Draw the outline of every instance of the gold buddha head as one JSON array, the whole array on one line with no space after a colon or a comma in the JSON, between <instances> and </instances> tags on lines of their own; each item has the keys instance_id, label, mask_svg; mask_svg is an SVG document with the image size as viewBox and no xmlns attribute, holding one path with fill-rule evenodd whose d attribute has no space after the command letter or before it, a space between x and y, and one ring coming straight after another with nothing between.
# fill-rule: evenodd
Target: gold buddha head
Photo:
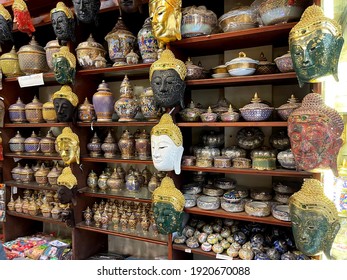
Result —
<instances>
[{"instance_id":1,"label":"gold buddha head","mask_svg":"<svg viewBox=\"0 0 347 280\"><path fill-rule=\"evenodd\" d=\"M70 164L75 162L79 165L80 159L80 151L79 140L78 135L72 132L71 128L67 127L65 127L62 132L56 139L55 143L58 151L62 159L66 165L70 165Z\"/></svg>"}]
</instances>

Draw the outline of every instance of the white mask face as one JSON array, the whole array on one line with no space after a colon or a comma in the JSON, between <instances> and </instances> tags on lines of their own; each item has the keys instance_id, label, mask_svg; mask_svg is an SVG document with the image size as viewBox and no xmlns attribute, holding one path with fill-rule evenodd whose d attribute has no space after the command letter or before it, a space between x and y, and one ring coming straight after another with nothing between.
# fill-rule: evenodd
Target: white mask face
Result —
<instances>
[{"instance_id":1,"label":"white mask face","mask_svg":"<svg viewBox=\"0 0 347 280\"><path fill-rule=\"evenodd\" d=\"M166 135L161 135L157 136L153 135L151 137L151 146L152 158L154 166L158 171L172 171L174 170L176 174L180 174L181 168L181 160L184 148L181 146L176 146L170 137Z\"/></svg>"}]
</instances>

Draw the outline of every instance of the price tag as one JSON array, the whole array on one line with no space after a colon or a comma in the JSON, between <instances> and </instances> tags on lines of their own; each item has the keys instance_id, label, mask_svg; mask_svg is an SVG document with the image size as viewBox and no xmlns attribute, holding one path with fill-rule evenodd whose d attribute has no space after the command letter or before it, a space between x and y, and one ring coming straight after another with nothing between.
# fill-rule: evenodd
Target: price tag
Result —
<instances>
[{"instance_id":1,"label":"price tag","mask_svg":"<svg viewBox=\"0 0 347 280\"><path fill-rule=\"evenodd\" d=\"M191 249L186 248L185 251L187 253L191 253Z\"/></svg>"},{"instance_id":2,"label":"price tag","mask_svg":"<svg viewBox=\"0 0 347 280\"><path fill-rule=\"evenodd\" d=\"M40 74L35 74L31 75L18 77L18 81L21 88L25 87L29 87L34 86L44 85L43 74L44 73L38 73Z\"/></svg>"},{"instance_id":3,"label":"price tag","mask_svg":"<svg viewBox=\"0 0 347 280\"><path fill-rule=\"evenodd\" d=\"M17 187L12 187L11 190L12 194L16 194L17 192Z\"/></svg>"},{"instance_id":4,"label":"price tag","mask_svg":"<svg viewBox=\"0 0 347 280\"><path fill-rule=\"evenodd\" d=\"M230 256L222 254L216 254L216 259L233 260L231 259L234 259Z\"/></svg>"},{"instance_id":5,"label":"price tag","mask_svg":"<svg viewBox=\"0 0 347 280\"><path fill-rule=\"evenodd\" d=\"M21 158L13 158L14 162L17 162L21 160Z\"/></svg>"}]
</instances>

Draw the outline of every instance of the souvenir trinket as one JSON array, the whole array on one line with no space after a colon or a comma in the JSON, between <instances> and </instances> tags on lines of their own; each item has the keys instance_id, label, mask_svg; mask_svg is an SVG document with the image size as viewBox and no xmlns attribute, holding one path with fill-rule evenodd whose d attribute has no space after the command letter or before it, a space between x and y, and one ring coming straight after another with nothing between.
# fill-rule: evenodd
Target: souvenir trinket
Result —
<instances>
[{"instance_id":1,"label":"souvenir trinket","mask_svg":"<svg viewBox=\"0 0 347 280\"><path fill-rule=\"evenodd\" d=\"M78 117L80 121L85 122L91 122L95 120L96 118L95 114L94 105L90 103L87 97L86 96L84 103L79 106L78 109Z\"/></svg>"},{"instance_id":2,"label":"souvenir trinket","mask_svg":"<svg viewBox=\"0 0 347 280\"><path fill-rule=\"evenodd\" d=\"M110 131L109 131L107 136L104 140L104 142L101 146L102 151L104 152L104 157L106 158L110 158L115 157L117 149L117 145L114 138L113 137Z\"/></svg>"},{"instance_id":3,"label":"souvenir trinket","mask_svg":"<svg viewBox=\"0 0 347 280\"><path fill-rule=\"evenodd\" d=\"M16 51L15 46L13 46L10 52L2 54L0 58L0 67L3 74L8 78L21 76L24 75L20 69L18 56ZM0 17L0 25L1 23L1 15ZM0 14L1 12L1 7L0 9ZM0 35L0 39L1 40L1 36ZM1 44L1 42L0 40L0 44ZM1 29L1 24L0 27Z\"/></svg>"},{"instance_id":4,"label":"souvenir trinket","mask_svg":"<svg viewBox=\"0 0 347 280\"><path fill-rule=\"evenodd\" d=\"M54 105L52 97L51 97L49 101L45 102L42 106L42 116L45 122L46 121L48 123L53 123L57 121L57 116Z\"/></svg>"},{"instance_id":5,"label":"souvenir trinket","mask_svg":"<svg viewBox=\"0 0 347 280\"><path fill-rule=\"evenodd\" d=\"M58 2L55 8L53 8L50 12L50 16L52 24L56 37L57 38L60 45L66 45L68 41L75 41L75 23L73 13L65 4L64 2Z\"/></svg>"},{"instance_id":6,"label":"souvenir trinket","mask_svg":"<svg viewBox=\"0 0 347 280\"><path fill-rule=\"evenodd\" d=\"M274 109L275 108L271 107L264 103L261 102L263 101L259 98L257 93L255 93L252 99L250 104L248 104L243 107L239 109L241 113L241 116L247 121L263 121L268 119L271 115Z\"/></svg>"},{"instance_id":7,"label":"souvenir trinket","mask_svg":"<svg viewBox=\"0 0 347 280\"><path fill-rule=\"evenodd\" d=\"M280 72L285 73L289 72L293 72L294 71L293 62L292 58L290 53L289 52L281 56L274 59L274 61L276 64L276 65Z\"/></svg>"},{"instance_id":8,"label":"souvenir trinket","mask_svg":"<svg viewBox=\"0 0 347 280\"><path fill-rule=\"evenodd\" d=\"M275 108L275 109L282 120L287 121L289 116L293 111L301 106L301 104L296 97L292 94L290 98L288 99L287 103L280 106L281 107Z\"/></svg>"},{"instance_id":9,"label":"souvenir trinket","mask_svg":"<svg viewBox=\"0 0 347 280\"><path fill-rule=\"evenodd\" d=\"M55 109L57 116L57 121L60 122L67 122L72 121L78 103L78 99L77 95L73 92L72 91L71 87L67 85L63 85L58 91L54 93L52 97Z\"/></svg>"},{"instance_id":10,"label":"souvenir trinket","mask_svg":"<svg viewBox=\"0 0 347 280\"><path fill-rule=\"evenodd\" d=\"M31 36L34 31L35 33L35 28L33 25L30 13L24 0L14 0L12 5L12 9L14 16L14 21L15 23L16 21L18 30Z\"/></svg>"},{"instance_id":11,"label":"souvenir trinket","mask_svg":"<svg viewBox=\"0 0 347 280\"><path fill-rule=\"evenodd\" d=\"M137 41L142 59L143 63L152 63L157 60L158 43L153 33L151 22L150 18L147 18L144 23L137 35Z\"/></svg>"},{"instance_id":12,"label":"souvenir trinket","mask_svg":"<svg viewBox=\"0 0 347 280\"><path fill-rule=\"evenodd\" d=\"M257 26L257 15L255 11L252 7L248 6L239 6L241 7L234 8L229 11L221 16L218 20L218 24L219 26L223 31L224 32L228 32L241 30L246 29L253 28Z\"/></svg>"},{"instance_id":13,"label":"souvenir trinket","mask_svg":"<svg viewBox=\"0 0 347 280\"><path fill-rule=\"evenodd\" d=\"M121 153L121 158L124 159L129 159L134 158L135 154L135 140L133 134L130 133L129 130L125 130L120 139L118 143L118 146Z\"/></svg>"},{"instance_id":14,"label":"souvenir trinket","mask_svg":"<svg viewBox=\"0 0 347 280\"><path fill-rule=\"evenodd\" d=\"M151 87L146 87L143 91L140 96L140 106L141 112L144 117L147 121L158 121L159 117L160 117L161 113L160 107L156 104L154 97L153 91Z\"/></svg>"},{"instance_id":15,"label":"souvenir trinket","mask_svg":"<svg viewBox=\"0 0 347 280\"><path fill-rule=\"evenodd\" d=\"M101 4L100 0L72 0L72 1L74 8L75 14L78 20L79 21L83 23L88 24L94 23L96 26L97 22L97 14L100 8Z\"/></svg>"},{"instance_id":16,"label":"souvenir trinket","mask_svg":"<svg viewBox=\"0 0 347 280\"><path fill-rule=\"evenodd\" d=\"M21 100L19 96L16 102L16 103L10 105L8 109L9 113L9 117L12 123L23 123L27 121L26 119L25 112L25 105Z\"/></svg>"},{"instance_id":17,"label":"souvenir trinket","mask_svg":"<svg viewBox=\"0 0 347 280\"><path fill-rule=\"evenodd\" d=\"M26 104L25 107L25 112L26 120L30 123L39 123L43 122L42 107L42 103L38 100L36 96L34 96L34 98L31 103Z\"/></svg>"},{"instance_id":18,"label":"souvenir trinket","mask_svg":"<svg viewBox=\"0 0 347 280\"><path fill-rule=\"evenodd\" d=\"M254 59L248 58L244 52L240 52L238 58L233 59L225 64L227 68L228 72L231 76L245 76L254 74L259 63L259 61Z\"/></svg>"},{"instance_id":19,"label":"souvenir trinket","mask_svg":"<svg viewBox=\"0 0 347 280\"><path fill-rule=\"evenodd\" d=\"M196 108L193 100L190 101L189 107L184 109L179 112L181 118L186 122L192 122L199 121L201 113L202 113L200 109Z\"/></svg>"},{"instance_id":20,"label":"souvenir trinket","mask_svg":"<svg viewBox=\"0 0 347 280\"><path fill-rule=\"evenodd\" d=\"M65 127L62 131L62 133L57 137L55 141L57 149L62 159L66 165L68 165L75 162L79 165L80 153L79 138L77 134L73 133L73 132L70 127Z\"/></svg>"},{"instance_id":21,"label":"souvenir trinket","mask_svg":"<svg viewBox=\"0 0 347 280\"><path fill-rule=\"evenodd\" d=\"M111 91L110 90L107 83L103 80L101 84L99 84L98 88L96 93L94 93L92 101L93 103L98 122L107 122L112 121L112 115L114 111L114 98Z\"/></svg>"},{"instance_id":22,"label":"souvenir trinket","mask_svg":"<svg viewBox=\"0 0 347 280\"><path fill-rule=\"evenodd\" d=\"M24 146L25 138L21 136L20 132L18 130L16 134L14 137L10 138L9 143L8 141L10 151L16 153L16 154L20 154L24 152L25 151Z\"/></svg>"},{"instance_id":23,"label":"souvenir trinket","mask_svg":"<svg viewBox=\"0 0 347 280\"><path fill-rule=\"evenodd\" d=\"M90 157L99 157L102 155L101 150L102 152L101 145L102 145L101 141L96 132L95 132L89 143L87 145L87 149L89 152Z\"/></svg>"},{"instance_id":24,"label":"souvenir trinket","mask_svg":"<svg viewBox=\"0 0 347 280\"><path fill-rule=\"evenodd\" d=\"M68 47L64 46L62 46L59 51L54 53L52 56L52 60L54 75L57 82L61 84L74 84L76 71L76 59L74 55L70 52Z\"/></svg>"}]
</instances>

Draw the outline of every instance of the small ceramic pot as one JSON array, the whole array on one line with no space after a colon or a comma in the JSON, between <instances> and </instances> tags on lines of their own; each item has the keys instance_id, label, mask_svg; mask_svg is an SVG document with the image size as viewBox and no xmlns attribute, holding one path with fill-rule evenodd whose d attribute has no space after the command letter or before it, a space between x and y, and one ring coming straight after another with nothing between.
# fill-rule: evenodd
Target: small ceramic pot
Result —
<instances>
[{"instance_id":1,"label":"small ceramic pot","mask_svg":"<svg viewBox=\"0 0 347 280\"><path fill-rule=\"evenodd\" d=\"M26 120L30 123L39 123L43 122L44 118L43 120L42 108L43 104L38 100L36 96L35 96L31 103L26 104L25 106L25 110Z\"/></svg>"},{"instance_id":2,"label":"small ceramic pot","mask_svg":"<svg viewBox=\"0 0 347 280\"><path fill-rule=\"evenodd\" d=\"M217 113L212 112L212 110L210 106L209 106L207 110L207 112L203 113L200 114L200 119L201 117L202 122L216 122L218 115Z\"/></svg>"},{"instance_id":3,"label":"small ceramic pot","mask_svg":"<svg viewBox=\"0 0 347 280\"><path fill-rule=\"evenodd\" d=\"M104 153L104 157L107 158L111 158L116 156L117 148L117 144L116 144L114 139L110 131L109 130L108 134L103 143L101 146L101 149Z\"/></svg>"},{"instance_id":4,"label":"small ceramic pot","mask_svg":"<svg viewBox=\"0 0 347 280\"><path fill-rule=\"evenodd\" d=\"M13 152L17 154L22 154L25 150L24 146L25 138L21 136L20 132L18 130L17 133L14 137L10 139L8 145L9 143L9 148L11 152Z\"/></svg>"},{"instance_id":5,"label":"small ceramic pot","mask_svg":"<svg viewBox=\"0 0 347 280\"><path fill-rule=\"evenodd\" d=\"M26 138L24 142L24 149L26 153L34 154L38 154L40 150L40 145L39 147L40 140L37 136L34 131L33 131L30 137Z\"/></svg>"},{"instance_id":6,"label":"small ceramic pot","mask_svg":"<svg viewBox=\"0 0 347 280\"><path fill-rule=\"evenodd\" d=\"M99 157L102 155L102 151L101 147L102 145L101 141L96 132L95 132L93 136L87 145L87 149L89 152L90 157Z\"/></svg>"},{"instance_id":7,"label":"small ceramic pot","mask_svg":"<svg viewBox=\"0 0 347 280\"><path fill-rule=\"evenodd\" d=\"M202 79L204 76L204 68L196 65L192 62L190 57L188 57L188 59L185 63L187 70L186 80L191 80Z\"/></svg>"},{"instance_id":8,"label":"small ceramic pot","mask_svg":"<svg viewBox=\"0 0 347 280\"><path fill-rule=\"evenodd\" d=\"M135 140L133 134L130 133L129 130L125 130L122 135L118 143L119 151L120 149L122 159L129 159L134 158L135 154Z\"/></svg>"},{"instance_id":9,"label":"small ceramic pot","mask_svg":"<svg viewBox=\"0 0 347 280\"><path fill-rule=\"evenodd\" d=\"M265 217L270 215L271 213L270 205L269 204L265 202L255 201L250 201L245 204L245 211L248 215L260 217Z\"/></svg>"},{"instance_id":10,"label":"small ceramic pot","mask_svg":"<svg viewBox=\"0 0 347 280\"><path fill-rule=\"evenodd\" d=\"M276 108L275 109L282 120L287 121L290 114L296 109L300 107L301 107L301 103L298 100L294 95L291 95L286 104L281 105L280 107Z\"/></svg>"},{"instance_id":11,"label":"small ceramic pot","mask_svg":"<svg viewBox=\"0 0 347 280\"><path fill-rule=\"evenodd\" d=\"M58 40L52 40L48 42L44 48L46 54L46 58L48 66L50 70L53 70L52 58L54 53L59 52L61 46L59 44Z\"/></svg>"},{"instance_id":12,"label":"small ceramic pot","mask_svg":"<svg viewBox=\"0 0 347 280\"><path fill-rule=\"evenodd\" d=\"M214 157L214 167L219 168L227 168L231 167L231 159L229 157L223 156L216 156L218 157Z\"/></svg>"},{"instance_id":13,"label":"small ceramic pot","mask_svg":"<svg viewBox=\"0 0 347 280\"><path fill-rule=\"evenodd\" d=\"M84 103L79 106L78 109L78 117L80 121L85 122L91 122L95 120L96 118L94 107L94 105L89 102L87 97L86 96Z\"/></svg>"},{"instance_id":14,"label":"small ceramic pot","mask_svg":"<svg viewBox=\"0 0 347 280\"><path fill-rule=\"evenodd\" d=\"M233 59L225 64L230 75L233 76L245 76L254 74L259 63L259 61L254 59L248 58L244 52L240 52L238 58Z\"/></svg>"},{"instance_id":15,"label":"small ceramic pot","mask_svg":"<svg viewBox=\"0 0 347 280\"><path fill-rule=\"evenodd\" d=\"M268 119L271 115L274 109L275 108L271 107L264 103L261 102L263 101L259 98L257 93L255 93L253 99L252 97L251 103L246 105L243 107L239 109L241 113L241 116L247 121L263 121Z\"/></svg>"},{"instance_id":16,"label":"small ceramic pot","mask_svg":"<svg viewBox=\"0 0 347 280\"><path fill-rule=\"evenodd\" d=\"M195 107L194 101L192 100L188 108L186 108L179 112L179 114L183 121L188 122L194 122L199 121L201 112L201 110Z\"/></svg>"},{"instance_id":17,"label":"small ceramic pot","mask_svg":"<svg viewBox=\"0 0 347 280\"><path fill-rule=\"evenodd\" d=\"M222 149L221 152L222 156L225 156L231 159L243 157L246 157L246 150L239 147L235 145L234 145Z\"/></svg>"},{"instance_id":18,"label":"small ceramic pot","mask_svg":"<svg viewBox=\"0 0 347 280\"><path fill-rule=\"evenodd\" d=\"M55 154L55 138L52 133L51 130L49 130L46 136L40 140L39 145L39 150L45 155L51 155Z\"/></svg>"},{"instance_id":19,"label":"small ceramic pot","mask_svg":"<svg viewBox=\"0 0 347 280\"><path fill-rule=\"evenodd\" d=\"M87 186L93 191L95 191L97 189L98 183L98 177L96 173L92 170L88 175L87 180Z\"/></svg>"},{"instance_id":20,"label":"small ceramic pot","mask_svg":"<svg viewBox=\"0 0 347 280\"><path fill-rule=\"evenodd\" d=\"M135 139L135 148L137 157L141 160L146 160L151 158L151 150L150 137L149 133L146 132L146 130L143 130L138 139Z\"/></svg>"},{"instance_id":21,"label":"small ceramic pot","mask_svg":"<svg viewBox=\"0 0 347 280\"><path fill-rule=\"evenodd\" d=\"M262 146L264 142L265 136L261 129L257 127L247 127L240 129L237 133L237 142L238 146L246 150L252 150L258 148Z\"/></svg>"},{"instance_id":22,"label":"small ceramic pot","mask_svg":"<svg viewBox=\"0 0 347 280\"><path fill-rule=\"evenodd\" d=\"M42 116L45 122L46 121L48 123L53 123L57 121L57 116L55 108L53 102L52 98L50 98L50 100L42 105Z\"/></svg>"},{"instance_id":23,"label":"small ceramic pot","mask_svg":"<svg viewBox=\"0 0 347 280\"><path fill-rule=\"evenodd\" d=\"M3 74L8 78L21 76L25 74L20 70L20 69L18 56L16 51L15 46L13 46L10 52L2 54L0 58L0 67Z\"/></svg>"},{"instance_id":24,"label":"small ceramic pot","mask_svg":"<svg viewBox=\"0 0 347 280\"><path fill-rule=\"evenodd\" d=\"M214 197L203 195L197 199L197 207L204 210L215 210L219 208L220 206L220 201L219 197Z\"/></svg>"},{"instance_id":25,"label":"small ceramic pot","mask_svg":"<svg viewBox=\"0 0 347 280\"><path fill-rule=\"evenodd\" d=\"M292 149L287 149L289 150L279 152L277 156L277 159L282 167L288 169L296 169L297 166L296 163L294 156L291 150Z\"/></svg>"},{"instance_id":26,"label":"small ceramic pot","mask_svg":"<svg viewBox=\"0 0 347 280\"><path fill-rule=\"evenodd\" d=\"M228 111L220 114L221 121L226 122L237 122L239 120L240 114L233 109L231 104L230 103Z\"/></svg>"},{"instance_id":27,"label":"small ceramic pot","mask_svg":"<svg viewBox=\"0 0 347 280\"><path fill-rule=\"evenodd\" d=\"M17 165L17 166L12 169L11 172L12 179L16 181L17 182L21 182L21 176L20 176L22 168L23 168L20 164L19 162Z\"/></svg>"},{"instance_id":28,"label":"small ceramic pot","mask_svg":"<svg viewBox=\"0 0 347 280\"><path fill-rule=\"evenodd\" d=\"M194 156L183 156L182 159L182 166L195 166L196 164L196 157Z\"/></svg>"},{"instance_id":29,"label":"small ceramic pot","mask_svg":"<svg viewBox=\"0 0 347 280\"><path fill-rule=\"evenodd\" d=\"M235 168L242 168L240 169L250 168L252 167L251 160L247 158L239 157L232 159L234 169Z\"/></svg>"},{"instance_id":30,"label":"small ceramic pot","mask_svg":"<svg viewBox=\"0 0 347 280\"><path fill-rule=\"evenodd\" d=\"M8 107L10 121L14 123L23 123L27 122L25 112L25 105L21 100L19 96L16 103L9 106L9 109Z\"/></svg>"},{"instance_id":31,"label":"small ceramic pot","mask_svg":"<svg viewBox=\"0 0 347 280\"><path fill-rule=\"evenodd\" d=\"M274 59L275 62L277 67L282 73L293 72L294 70L292 58L290 53L288 51L288 53Z\"/></svg>"}]
</instances>

